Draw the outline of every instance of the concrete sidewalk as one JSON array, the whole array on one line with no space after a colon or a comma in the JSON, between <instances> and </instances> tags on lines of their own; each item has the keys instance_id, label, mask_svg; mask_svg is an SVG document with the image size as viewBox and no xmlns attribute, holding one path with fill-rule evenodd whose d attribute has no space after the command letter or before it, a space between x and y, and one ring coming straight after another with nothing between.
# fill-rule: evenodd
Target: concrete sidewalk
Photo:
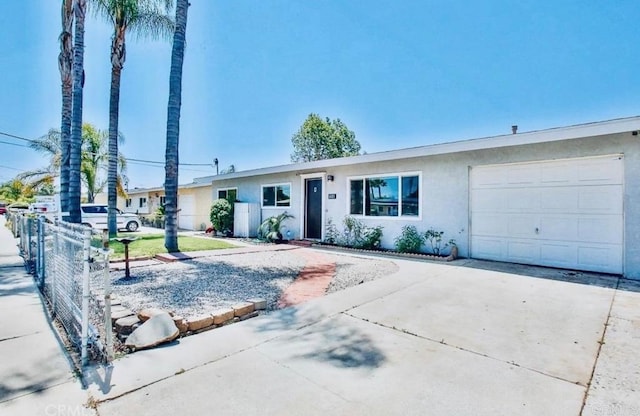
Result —
<instances>
[{"instance_id":1,"label":"concrete sidewalk","mask_svg":"<svg viewBox=\"0 0 640 416\"><path fill-rule=\"evenodd\" d=\"M1 215L0 223L0 414L5 415L88 415L95 414L94 410L88 409L84 406L87 402L88 395L75 375L65 352L50 321L33 279L25 270L23 260L18 254L17 242L5 226L5 218Z\"/></svg>"},{"instance_id":2,"label":"concrete sidewalk","mask_svg":"<svg viewBox=\"0 0 640 416\"><path fill-rule=\"evenodd\" d=\"M518 275L518 266L509 266L514 272L487 270L466 266L487 266L481 262L459 261L455 266L397 259L399 273L262 317L183 339L161 349L137 352L115 362L109 373L96 368L88 380L101 416L128 414L145 415L204 414L239 415L391 415L640 415L640 402L637 352L640 347L640 296L637 285L625 281L623 290L618 290L618 277L581 275L575 278L582 283L562 281L563 271L544 270L544 274L555 274L558 280Z\"/></svg>"}]
</instances>

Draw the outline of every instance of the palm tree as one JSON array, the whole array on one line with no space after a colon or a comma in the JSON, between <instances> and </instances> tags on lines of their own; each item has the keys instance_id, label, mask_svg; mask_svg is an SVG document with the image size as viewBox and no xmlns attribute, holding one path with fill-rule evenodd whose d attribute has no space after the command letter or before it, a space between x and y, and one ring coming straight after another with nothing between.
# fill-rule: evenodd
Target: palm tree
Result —
<instances>
[{"instance_id":1,"label":"palm tree","mask_svg":"<svg viewBox=\"0 0 640 416\"><path fill-rule=\"evenodd\" d=\"M92 124L84 123L82 129L82 137L81 168L80 172L81 182L87 192L87 202L94 202L95 194L102 192L106 183L105 176L108 157L108 131L96 129ZM50 129L47 134L31 142L30 147L39 152L49 156L49 166L20 174L18 178L25 181L32 188L38 190L44 185L52 183L60 170L62 161L62 133L56 129ZM126 181L126 176L120 175L117 180L118 186L118 195L125 197L126 193L122 184ZM126 160L123 155L119 154L119 166L121 172L126 172ZM120 132L119 137L120 142L124 142L124 138Z\"/></svg>"},{"instance_id":2,"label":"palm tree","mask_svg":"<svg viewBox=\"0 0 640 416\"><path fill-rule=\"evenodd\" d=\"M100 130L89 124L83 124L83 146L81 170L83 183L87 192L87 201L92 204L95 199L95 195L103 191L106 184L105 175L100 174L107 171L109 155L108 152L108 131ZM126 193L123 184L126 180L126 158L119 152L118 159L119 173L117 179L117 192L118 196L126 197ZM124 136L119 132L118 139L121 145L124 141Z\"/></svg>"},{"instance_id":3,"label":"palm tree","mask_svg":"<svg viewBox=\"0 0 640 416\"><path fill-rule=\"evenodd\" d=\"M86 7L86 0L74 0L73 6L75 21L73 64L72 116L71 127L71 138L69 164L70 168L69 177L69 198L68 203L69 215L68 220L73 223L81 223L80 201L81 197L81 183L80 174L81 168L82 124L83 97L84 75L83 63L84 53L84 30Z\"/></svg>"},{"instance_id":4,"label":"palm tree","mask_svg":"<svg viewBox=\"0 0 640 416\"><path fill-rule=\"evenodd\" d=\"M110 236L115 236L117 232L116 216L117 198L117 167L119 102L121 74L126 58L126 32L132 32L139 37L146 36L157 38L170 35L173 29L173 22L169 16L163 13L163 8L167 13L171 8L172 0L91 0L96 14L105 18L114 27L111 49L111 61L112 65L109 112L109 163L107 184L108 192L108 226Z\"/></svg>"},{"instance_id":5,"label":"palm tree","mask_svg":"<svg viewBox=\"0 0 640 416\"><path fill-rule=\"evenodd\" d=\"M169 94L167 114L166 150L165 161L165 193L166 197L165 210L165 247L169 253L178 251L177 225L177 198L179 155L179 125L181 104L182 74L186 36L187 14L189 5L188 0L177 0L176 11L176 22L173 40L169 86Z\"/></svg>"},{"instance_id":6,"label":"palm tree","mask_svg":"<svg viewBox=\"0 0 640 416\"><path fill-rule=\"evenodd\" d=\"M60 44L60 53L58 59L58 64L61 77L62 100L61 123L61 153L60 192L61 212L68 212L69 190L69 167L72 106L72 75L73 53L73 0L61 0L62 31L59 38Z\"/></svg>"}]
</instances>

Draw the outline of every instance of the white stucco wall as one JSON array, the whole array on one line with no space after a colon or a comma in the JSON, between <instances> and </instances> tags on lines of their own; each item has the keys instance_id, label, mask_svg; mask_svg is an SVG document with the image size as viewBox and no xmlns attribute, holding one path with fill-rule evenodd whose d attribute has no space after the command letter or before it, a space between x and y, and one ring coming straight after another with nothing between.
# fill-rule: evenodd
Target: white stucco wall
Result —
<instances>
[{"instance_id":1,"label":"white stucco wall","mask_svg":"<svg viewBox=\"0 0 640 416\"><path fill-rule=\"evenodd\" d=\"M394 174L408 172L420 172L422 177L420 199L422 216L418 218L392 217L361 217L366 224L383 226L383 247L393 247L395 237L400 234L403 224L414 224L419 231L425 231L430 227L443 232L445 241L454 238L459 248L459 254L464 257L469 256L469 168L473 166L594 156L621 153L625 155L624 232L624 269L627 277L640 279L640 214L640 158L640 139L630 133L621 133L612 135L535 144L512 146L398 160L330 167L320 172L335 176L333 182L324 181L325 221L330 218L338 225L349 211L349 187L348 178L352 176ZM300 173L308 174L314 170L214 181L213 189L225 187L238 187L238 199L244 202L261 202L261 184L291 183L291 207L286 210L296 216L295 220L286 223L296 239L300 237L300 218L302 199L301 185L303 178ZM262 218L278 214L283 209L262 209ZM336 194L336 199L328 199L328 194Z\"/></svg>"}]
</instances>

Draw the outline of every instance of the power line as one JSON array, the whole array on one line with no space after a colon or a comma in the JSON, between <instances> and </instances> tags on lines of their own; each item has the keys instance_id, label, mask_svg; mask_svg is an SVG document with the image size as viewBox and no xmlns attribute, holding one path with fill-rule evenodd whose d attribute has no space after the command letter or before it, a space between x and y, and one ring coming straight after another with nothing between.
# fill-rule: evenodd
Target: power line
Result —
<instances>
[{"instance_id":1,"label":"power line","mask_svg":"<svg viewBox=\"0 0 640 416\"><path fill-rule=\"evenodd\" d=\"M29 142L33 142L36 140L30 139L29 139L15 135L8 133L0 131L0 135L2 135L20 140L26 141Z\"/></svg>"},{"instance_id":2,"label":"power line","mask_svg":"<svg viewBox=\"0 0 640 416\"><path fill-rule=\"evenodd\" d=\"M124 158L128 161L141 162L157 164L165 165L165 161L154 161L138 159L130 158ZM187 166L214 166L211 164L206 164L186 163L179 163L180 165Z\"/></svg>"},{"instance_id":3,"label":"power line","mask_svg":"<svg viewBox=\"0 0 640 416\"><path fill-rule=\"evenodd\" d=\"M140 162L132 161L134 162L129 162L130 164L143 166L159 168L165 168L164 164L161 165L157 164L151 164L144 162ZM179 169L185 171L199 172L210 173L214 170L213 169L209 171L200 169L201 170L195 169L183 168L183 164L179 164ZM204 166L208 166L210 165L206 165Z\"/></svg>"},{"instance_id":4,"label":"power line","mask_svg":"<svg viewBox=\"0 0 640 416\"><path fill-rule=\"evenodd\" d=\"M18 171L23 172L24 170L16 168L3 165L0 165L0 168L2 168Z\"/></svg>"},{"instance_id":5,"label":"power line","mask_svg":"<svg viewBox=\"0 0 640 416\"><path fill-rule=\"evenodd\" d=\"M0 143L15 146L20 147L29 148L29 146L17 143L13 143L0 140Z\"/></svg>"},{"instance_id":6,"label":"power line","mask_svg":"<svg viewBox=\"0 0 640 416\"><path fill-rule=\"evenodd\" d=\"M16 139L25 141L31 143L37 143L37 141L33 139L30 139L12 134L0 131L0 135L2 135ZM128 161L137 162L143 162L153 164L158 164L165 165L165 161L157 161L140 159L130 158L123 158ZM199 163L201 164L195 163L179 163L179 165L184 166L213 166L213 164ZM30 147L28 146L8 142L0 141L2 143L17 146L26 147ZM94 152L92 155L96 155Z\"/></svg>"}]
</instances>

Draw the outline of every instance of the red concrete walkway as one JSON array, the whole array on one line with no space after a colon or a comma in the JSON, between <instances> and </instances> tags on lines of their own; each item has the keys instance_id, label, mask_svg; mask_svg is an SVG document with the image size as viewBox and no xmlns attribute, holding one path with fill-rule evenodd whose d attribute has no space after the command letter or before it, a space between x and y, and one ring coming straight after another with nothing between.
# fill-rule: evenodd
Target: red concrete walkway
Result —
<instances>
[{"instance_id":1,"label":"red concrete walkway","mask_svg":"<svg viewBox=\"0 0 640 416\"><path fill-rule=\"evenodd\" d=\"M281 296L278 302L278 307L281 308L298 304L314 298L324 296L329 285L336 272L336 265L324 254L310 250L301 249L296 252L301 256L304 257L307 263L296 279L284 292Z\"/></svg>"}]
</instances>

